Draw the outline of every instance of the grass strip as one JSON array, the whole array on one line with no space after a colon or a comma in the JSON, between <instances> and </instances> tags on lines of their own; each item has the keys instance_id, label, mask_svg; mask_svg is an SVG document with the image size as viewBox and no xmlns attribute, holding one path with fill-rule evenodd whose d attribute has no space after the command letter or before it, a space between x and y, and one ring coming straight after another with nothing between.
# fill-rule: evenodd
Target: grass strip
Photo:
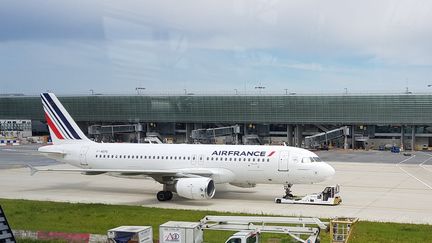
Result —
<instances>
[{"instance_id":1,"label":"grass strip","mask_svg":"<svg viewBox=\"0 0 432 243\"><path fill-rule=\"evenodd\" d=\"M83 233L106 234L107 230L122 225L145 225L153 227L154 239L158 239L158 230L160 225L168 221L198 221L207 215L248 215L246 214L225 213L209 211L166 209L136 206L111 205L97 204L63 203L53 202L22 200L0 199L0 204L4 209L10 224L13 229L17 229L37 231L48 231L78 233ZM395 223L382 223L361 221L355 226L352 238L351 243L382 242L432 242L432 237L430 233L432 230L432 225L401 224ZM234 232L218 231L209 230L204 232L205 242L214 243L224 242ZM264 243L270 238L282 238L280 242L291 242L291 238L287 236L263 234ZM329 235L325 232L321 232L321 242L325 243L329 242ZM262 215L252 215L255 216L264 216Z\"/></svg>"}]
</instances>

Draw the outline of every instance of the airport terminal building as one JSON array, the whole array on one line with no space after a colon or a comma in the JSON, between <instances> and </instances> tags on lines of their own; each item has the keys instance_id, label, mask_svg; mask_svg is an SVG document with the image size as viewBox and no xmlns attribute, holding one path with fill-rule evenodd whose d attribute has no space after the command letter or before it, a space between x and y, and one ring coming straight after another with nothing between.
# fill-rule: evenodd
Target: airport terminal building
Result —
<instances>
[{"instance_id":1,"label":"airport terminal building","mask_svg":"<svg viewBox=\"0 0 432 243\"><path fill-rule=\"evenodd\" d=\"M326 146L365 148L376 149L395 145L410 149L424 150L432 146L432 94L399 94L363 95L95 95L59 96L60 100L85 133L99 141L112 141L143 142L145 138L157 137L164 142L187 143L275 144L286 143L293 146L321 147ZM46 134L47 130L41 102L39 96L3 95L0 99L0 119L8 120L31 120L34 134Z\"/></svg>"}]
</instances>

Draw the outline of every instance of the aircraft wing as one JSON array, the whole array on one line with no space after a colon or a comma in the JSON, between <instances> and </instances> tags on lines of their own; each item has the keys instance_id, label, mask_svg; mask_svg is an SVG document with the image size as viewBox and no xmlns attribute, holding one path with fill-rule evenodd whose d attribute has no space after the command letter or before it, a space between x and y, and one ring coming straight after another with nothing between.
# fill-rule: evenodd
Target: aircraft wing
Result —
<instances>
[{"instance_id":1,"label":"aircraft wing","mask_svg":"<svg viewBox=\"0 0 432 243\"><path fill-rule=\"evenodd\" d=\"M232 172L228 170L224 169L214 168L216 169L208 168L210 169L192 168L181 169L165 170L154 170L132 169L85 169L81 168L65 169L39 169L34 167L30 165L26 165L31 169L31 176L38 172L76 172L85 173L89 175L95 175L107 173L112 173L127 176L145 175L153 178L158 181L160 180L156 178L166 177L183 178L188 178L207 177L212 178L218 181L219 184L222 179L223 183L231 181L232 177L234 176Z\"/></svg>"}]
</instances>

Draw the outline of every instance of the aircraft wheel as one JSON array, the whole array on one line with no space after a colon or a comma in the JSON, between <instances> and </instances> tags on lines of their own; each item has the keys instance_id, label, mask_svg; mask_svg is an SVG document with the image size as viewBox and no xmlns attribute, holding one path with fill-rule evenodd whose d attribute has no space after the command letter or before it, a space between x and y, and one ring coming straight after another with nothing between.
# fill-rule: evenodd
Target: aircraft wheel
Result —
<instances>
[{"instance_id":1,"label":"aircraft wheel","mask_svg":"<svg viewBox=\"0 0 432 243\"><path fill-rule=\"evenodd\" d=\"M281 199L277 199L276 202L277 203L281 203Z\"/></svg>"},{"instance_id":2,"label":"aircraft wheel","mask_svg":"<svg viewBox=\"0 0 432 243\"><path fill-rule=\"evenodd\" d=\"M158 201L166 201L167 199L166 195L167 196L165 191L160 191L157 193L157 197Z\"/></svg>"},{"instance_id":3,"label":"aircraft wheel","mask_svg":"<svg viewBox=\"0 0 432 243\"><path fill-rule=\"evenodd\" d=\"M165 191L165 196L167 201L171 200L173 197L173 193L170 191Z\"/></svg>"}]
</instances>

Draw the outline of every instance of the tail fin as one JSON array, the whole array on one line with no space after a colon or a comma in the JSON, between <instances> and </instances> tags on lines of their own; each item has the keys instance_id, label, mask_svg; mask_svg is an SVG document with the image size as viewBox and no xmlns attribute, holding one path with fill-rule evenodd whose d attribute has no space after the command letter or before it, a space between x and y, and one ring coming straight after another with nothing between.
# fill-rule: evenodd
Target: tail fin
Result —
<instances>
[{"instance_id":1,"label":"tail fin","mask_svg":"<svg viewBox=\"0 0 432 243\"><path fill-rule=\"evenodd\" d=\"M45 113L46 120L48 125L51 137L54 144L70 143L83 142L87 142L91 141L84 134L57 98L54 94L50 93L42 93L41 98L43 106Z\"/></svg>"}]
</instances>

